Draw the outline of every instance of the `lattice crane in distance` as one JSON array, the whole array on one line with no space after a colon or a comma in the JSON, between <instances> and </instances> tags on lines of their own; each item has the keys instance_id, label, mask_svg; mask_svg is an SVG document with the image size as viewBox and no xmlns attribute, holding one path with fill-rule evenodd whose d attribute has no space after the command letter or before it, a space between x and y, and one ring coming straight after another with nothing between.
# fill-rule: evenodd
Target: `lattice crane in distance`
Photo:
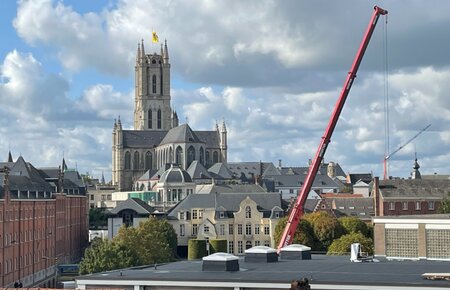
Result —
<instances>
[{"instance_id":1,"label":"lattice crane in distance","mask_svg":"<svg viewBox=\"0 0 450 290\"><path fill-rule=\"evenodd\" d=\"M322 161L331 137L350 90L363 57L371 38L378 20L381 15L385 15L389 12L379 7L375 6L374 11L352 65L344 84L338 100L335 106L324 134L320 143L316 154L309 168L309 170L295 204L291 211L285 228L278 246L278 253L284 247L291 244L298 224L304 212L304 204L318 171L320 165Z\"/></svg>"}]
</instances>

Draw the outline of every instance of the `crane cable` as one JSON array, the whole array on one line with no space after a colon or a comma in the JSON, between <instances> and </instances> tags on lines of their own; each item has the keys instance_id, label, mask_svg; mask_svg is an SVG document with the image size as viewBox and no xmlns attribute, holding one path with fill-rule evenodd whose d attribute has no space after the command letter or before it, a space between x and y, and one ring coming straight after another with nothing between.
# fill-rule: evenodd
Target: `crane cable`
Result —
<instances>
[{"instance_id":1,"label":"crane cable","mask_svg":"<svg viewBox=\"0 0 450 290\"><path fill-rule=\"evenodd\" d=\"M389 78L388 55L388 36L387 29L388 19L388 15L385 15L385 21L383 27L383 36L384 34L383 43L383 51L384 73L384 119L385 147L385 151L383 160L384 164L384 178L389 178L389 163L386 158L390 151L390 128L389 105Z\"/></svg>"}]
</instances>

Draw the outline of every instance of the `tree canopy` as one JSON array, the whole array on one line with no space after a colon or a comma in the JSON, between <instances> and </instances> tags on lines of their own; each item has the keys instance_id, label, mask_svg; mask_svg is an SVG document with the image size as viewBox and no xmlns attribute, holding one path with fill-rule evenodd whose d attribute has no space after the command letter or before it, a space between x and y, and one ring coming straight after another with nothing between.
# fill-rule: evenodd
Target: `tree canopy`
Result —
<instances>
[{"instance_id":1,"label":"tree canopy","mask_svg":"<svg viewBox=\"0 0 450 290\"><path fill-rule=\"evenodd\" d=\"M360 232L352 232L352 233L344 235L338 239L334 240L328 248L327 255L339 255L348 254L350 251L350 245L353 243L361 243L361 251L366 253L369 255L373 255L373 243L372 239L365 236Z\"/></svg>"},{"instance_id":2,"label":"tree canopy","mask_svg":"<svg viewBox=\"0 0 450 290\"><path fill-rule=\"evenodd\" d=\"M442 201L440 206L438 210L438 213L450 213L450 191L447 196Z\"/></svg>"},{"instance_id":3,"label":"tree canopy","mask_svg":"<svg viewBox=\"0 0 450 290\"><path fill-rule=\"evenodd\" d=\"M347 234L361 232L363 235L368 237L370 232L368 227L366 223L356 217L352 217L348 216L349 217L342 217L338 219L338 221L342 227L346 235Z\"/></svg>"},{"instance_id":4,"label":"tree canopy","mask_svg":"<svg viewBox=\"0 0 450 290\"><path fill-rule=\"evenodd\" d=\"M94 239L90 247L86 249L84 256L80 264L80 274L93 273L128 267L166 262L173 261L177 244L177 236L172 226L165 220L153 218L149 219L140 223L138 227L121 227L117 236L110 240Z\"/></svg>"}]
</instances>

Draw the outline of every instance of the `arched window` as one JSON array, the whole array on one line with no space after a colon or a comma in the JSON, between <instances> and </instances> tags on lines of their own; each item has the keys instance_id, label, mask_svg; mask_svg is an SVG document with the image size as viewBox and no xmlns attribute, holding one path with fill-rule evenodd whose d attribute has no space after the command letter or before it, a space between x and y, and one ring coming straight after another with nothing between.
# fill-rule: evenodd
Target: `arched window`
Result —
<instances>
[{"instance_id":1,"label":"arched window","mask_svg":"<svg viewBox=\"0 0 450 290\"><path fill-rule=\"evenodd\" d=\"M161 129L161 124L162 114L161 109L158 109L157 114L157 128L160 129Z\"/></svg>"},{"instance_id":2,"label":"arched window","mask_svg":"<svg viewBox=\"0 0 450 290\"><path fill-rule=\"evenodd\" d=\"M155 95L156 91L156 75L153 75L152 80L152 91Z\"/></svg>"},{"instance_id":3,"label":"arched window","mask_svg":"<svg viewBox=\"0 0 450 290\"><path fill-rule=\"evenodd\" d=\"M139 152L137 151L134 152L133 164L133 168L134 170L138 170L140 166L139 165Z\"/></svg>"},{"instance_id":4,"label":"arched window","mask_svg":"<svg viewBox=\"0 0 450 290\"><path fill-rule=\"evenodd\" d=\"M176 150L176 158L175 163L179 165L183 168L183 150L179 145Z\"/></svg>"},{"instance_id":5,"label":"arched window","mask_svg":"<svg viewBox=\"0 0 450 290\"><path fill-rule=\"evenodd\" d=\"M199 151L199 161L203 166L204 164L204 150L202 146Z\"/></svg>"},{"instance_id":6,"label":"arched window","mask_svg":"<svg viewBox=\"0 0 450 290\"><path fill-rule=\"evenodd\" d=\"M218 153L219 152L215 151L213 153L213 163L218 163L219 162Z\"/></svg>"},{"instance_id":7,"label":"arched window","mask_svg":"<svg viewBox=\"0 0 450 290\"><path fill-rule=\"evenodd\" d=\"M250 206L247 206L245 209L245 214L246 218L251 218L251 210Z\"/></svg>"},{"instance_id":8,"label":"arched window","mask_svg":"<svg viewBox=\"0 0 450 290\"><path fill-rule=\"evenodd\" d=\"M191 146L188 148L187 155L187 167L189 167L191 163L195 160L195 150L193 146Z\"/></svg>"},{"instance_id":9,"label":"arched window","mask_svg":"<svg viewBox=\"0 0 450 290\"><path fill-rule=\"evenodd\" d=\"M168 162L171 163L175 162L174 161L173 156L173 149L171 146L169 149L169 158Z\"/></svg>"},{"instance_id":10,"label":"arched window","mask_svg":"<svg viewBox=\"0 0 450 290\"><path fill-rule=\"evenodd\" d=\"M148 111L148 128L151 129L152 129L152 111L150 108Z\"/></svg>"},{"instance_id":11,"label":"arched window","mask_svg":"<svg viewBox=\"0 0 450 290\"><path fill-rule=\"evenodd\" d=\"M147 150L145 157L145 169L146 171L152 168L152 153L148 151Z\"/></svg>"},{"instance_id":12,"label":"arched window","mask_svg":"<svg viewBox=\"0 0 450 290\"><path fill-rule=\"evenodd\" d=\"M209 166L211 164L210 159L210 155L209 151L206 151L205 153L206 165Z\"/></svg>"},{"instance_id":13,"label":"arched window","mask_svg":"<svg viewBox=\"0 0 450 290\"><path fill-rule=\"evenodd\" d=\"M131 169L131 156L130 152L126 151L128 152L125 152L125 169L127 170Z\"/></svg>"}]
</instances>

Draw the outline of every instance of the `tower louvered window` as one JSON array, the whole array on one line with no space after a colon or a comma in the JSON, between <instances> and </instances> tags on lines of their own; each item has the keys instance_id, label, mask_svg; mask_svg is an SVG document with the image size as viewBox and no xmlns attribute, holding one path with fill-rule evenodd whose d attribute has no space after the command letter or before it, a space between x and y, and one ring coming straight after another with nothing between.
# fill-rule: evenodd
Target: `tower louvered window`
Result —
<instances>
[{"instance_id":1,"label":"tower louvered window","mask_svg":"<svg viewBox=\"0 0 450 290\"><path fill-rule=\"evenodd\" d=\"M156 75L153 75L152 80L152 93L156 94Z\"/></svg>"},{"instance_id":2,"label":"tower louvered window","mask_svg":"<svg viewBox=\"0 0 450 290\"><path fill-rule=\"evenodd\" d=\"M158 109L157 114L157 128L160 129L161 129L162 114L161 109Z\"/></svg>"},{"instance_id":3,"label":"tower louvered window","mask_svg":"<svg viewBox=\"0 0 450 290\"><path fill-rule=\"evenodd\" d=\"M148 111L148 128L151 129L152 129L152 111L150 108Z\"/></svg>"},{"instance_id":4,"label":"tower louvered window","mask_svg":"<svg viewBox=\"0 0 450 290\"><path fill-rule=\"evenodd\" d=\"M129 169L127 170L131 169L131 156L130 152L125 152L125 169Z\"/></svg>"}]
</instances>

